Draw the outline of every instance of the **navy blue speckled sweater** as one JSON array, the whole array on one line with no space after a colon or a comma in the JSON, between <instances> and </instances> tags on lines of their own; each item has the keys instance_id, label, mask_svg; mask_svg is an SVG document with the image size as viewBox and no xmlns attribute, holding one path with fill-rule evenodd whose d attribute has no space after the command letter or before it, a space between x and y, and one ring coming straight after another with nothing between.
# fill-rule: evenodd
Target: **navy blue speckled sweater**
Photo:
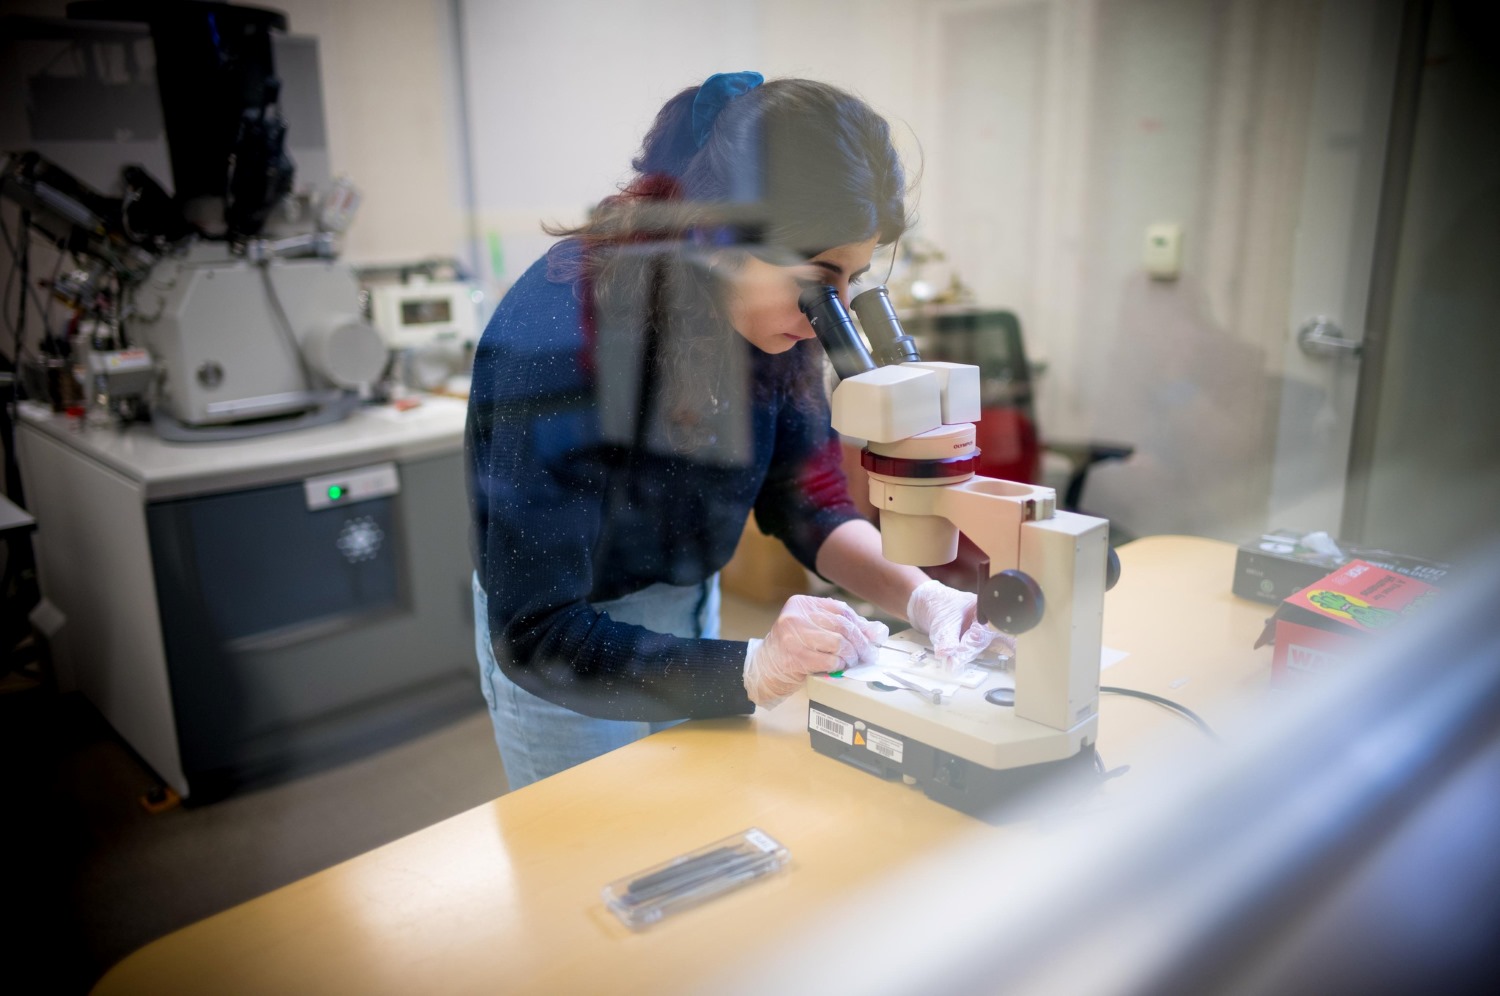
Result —
<instances>
[{"instance_id":1,"label":"navy blue speckled sweater","mask_svg":"<svg viewBox=\"0 0 1500 996\"><path fill-rule=\"evenodd\" d=\"M840 466L838 442L821 397L793 405L786 383L790 355L763 354L731 331L716 340L710 362L663 362L667 349L646 347L641 312L601 316L579 305L586 293L580 283L549 278L546 258L531 267L502 300L478 346L466 432L474 563L488 595L490 633L497 661L510 678L528 691L589 716L650 721L743 714L754 710L742 686L744 642L676 638L615 621L591 606L657 584L692 585L709 577L731 558L750 510L762 530L781 539L800 562L812 568L819 546L836 526L856 516ZM685 373L712 403L680 433L664 380Z\"/></svg>"}]
</instances>

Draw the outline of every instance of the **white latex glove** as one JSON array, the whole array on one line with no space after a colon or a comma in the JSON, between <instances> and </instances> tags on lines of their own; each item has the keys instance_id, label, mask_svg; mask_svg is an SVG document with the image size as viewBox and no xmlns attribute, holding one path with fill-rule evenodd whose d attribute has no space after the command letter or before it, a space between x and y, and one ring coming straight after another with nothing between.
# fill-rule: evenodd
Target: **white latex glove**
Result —
<instances>
[{"instance_id":1,"label":"white latex glove","mask_svg":"<svg viewBox=\"0 0 1500 996\"><path fill-rule=\"evenodd\" d=\"M758 705L771 708L800 687L807 675L839 670L873 657L878 647L888 638L888 628L883 624L863 619L844 603L833 599L799 595L789 598L765 640L750 640L744 670L744 683L748 696Z\"/></svg>"},{"instance_id":2,"label":"white latex glove","mask_svg":"<svg viewBox=\"0 0 1500 996\"><path fill-rule=\"evenodd\" d=\"M913 626L928 635L936 658L950 674L958 673L998 639L1014 651L1014 639L977 621L977 595L948 587L932 578L914 589L907 605L907 616Z\"/></svg>"}]
</instances>

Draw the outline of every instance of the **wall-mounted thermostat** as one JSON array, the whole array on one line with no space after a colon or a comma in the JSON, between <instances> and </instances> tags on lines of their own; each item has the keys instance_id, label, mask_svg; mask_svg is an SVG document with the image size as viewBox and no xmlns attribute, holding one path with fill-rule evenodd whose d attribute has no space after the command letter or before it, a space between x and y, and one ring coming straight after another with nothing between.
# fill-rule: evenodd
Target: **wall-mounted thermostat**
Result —
<instances>
[{"instance_id":1,"label":"wall-mounted thermostat","mask_svg":"<svg viewBox=\"0 0 1500 996\"><path fill-rule=\"evenodd\" d=\"M1154 280L1175 280L1181 273L1181 225L1174 223L1156 223L1148 226L1146 230L1144 257L1145 269Z\"/></svg>"}]
</instances>

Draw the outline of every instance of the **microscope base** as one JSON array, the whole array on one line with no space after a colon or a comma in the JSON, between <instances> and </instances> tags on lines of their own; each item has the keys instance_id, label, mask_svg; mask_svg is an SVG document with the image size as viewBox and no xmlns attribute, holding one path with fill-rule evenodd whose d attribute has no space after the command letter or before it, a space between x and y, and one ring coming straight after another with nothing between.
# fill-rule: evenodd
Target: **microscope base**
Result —
<instances>
[{"instance_id":1,"label":"microscope base","mask_svg":"<svg viewBox=\"0 0 1500 996\"><path fill-rule=\"evenodd\" d=\"M993 768L870 724L828 706L815 703L810 705L810 742L815 751L887 780L902 780L921 788L930 799L979 818L992 818L1016 803L1024 803L1033 789L1056 789L1061 783L1094 785L1098 780L1093 742L1081 745L1077 752L1066 758L1003 768ZM824 732L828 720L860 727L854 744ZM882 747L893 741L901 745L899 751L870 749L871 741Z\"/></svg>"},{"instance_id":2,"label":"microscope base","mask_svg":"<svg viewBox=\"0 0 1500 996\"><path fill-rule=\"evenodd\" d=\"M1054 784L1063 776L1086 775L1092 781L1095 774L1096 709L1070 730L1058 730L1017 717L1012 708L992 704L985 696L992 688L1008 686L1010 676L997 673L977 688L964 688L938 706L904 691L884 691L871 682L826 676L810 677L808 724L811 745L816 751L888 780L900 779L919 787L935 801L981 817L1017 799L1035 785Z\"/></svg>"},{"instance_id":3,"label":"microscope base","mask_svg":"<svg viewBox=\"0 0 1500 996\"><path fill-rule=\"evenodd\" d=\"M810 730L811 745L815 751L887 780L910 779L932 800L981 819L991 819L1008 812L1013 805L1026 803L1035 789L1055 790L1062 784L1090 787L1099 783L1095 746L1086 744L1078 753L1066 759L995 770L907 738L903 758L899 763Z\"/></svg>"}]
</instances>

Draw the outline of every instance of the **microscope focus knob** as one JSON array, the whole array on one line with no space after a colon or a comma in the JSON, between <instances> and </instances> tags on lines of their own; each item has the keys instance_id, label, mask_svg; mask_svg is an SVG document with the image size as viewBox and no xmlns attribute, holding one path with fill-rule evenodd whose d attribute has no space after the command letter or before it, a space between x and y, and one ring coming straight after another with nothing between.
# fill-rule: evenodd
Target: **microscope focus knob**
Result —
<instances>
[{"instance_id":1,"label":"microscope focus knob","mask_svg":"<svg viewBox=\"0 0 1500 996\"><path fill-rule=\"evenodd\" d=\"M1045 601L1041 588L1031 576L1018 570L1005 570L981 582L978 594L977 616L979 620L993 625L1004 632L1016 635L1034 628L1042 619L1045 611Z\"/></svg>"},{"instance_id":2,"label":"microscope focus knob","mask_svg":"<svg viewBox=\"0 0 1500 996\"><path fill-rule=\"evenodd\" d=\"M1106 591L1112 590L1120 578L1121 568L1119 557L1114 547L1110 546L1108 550L1105 587Z\"/></svg>"}]
</instances>

